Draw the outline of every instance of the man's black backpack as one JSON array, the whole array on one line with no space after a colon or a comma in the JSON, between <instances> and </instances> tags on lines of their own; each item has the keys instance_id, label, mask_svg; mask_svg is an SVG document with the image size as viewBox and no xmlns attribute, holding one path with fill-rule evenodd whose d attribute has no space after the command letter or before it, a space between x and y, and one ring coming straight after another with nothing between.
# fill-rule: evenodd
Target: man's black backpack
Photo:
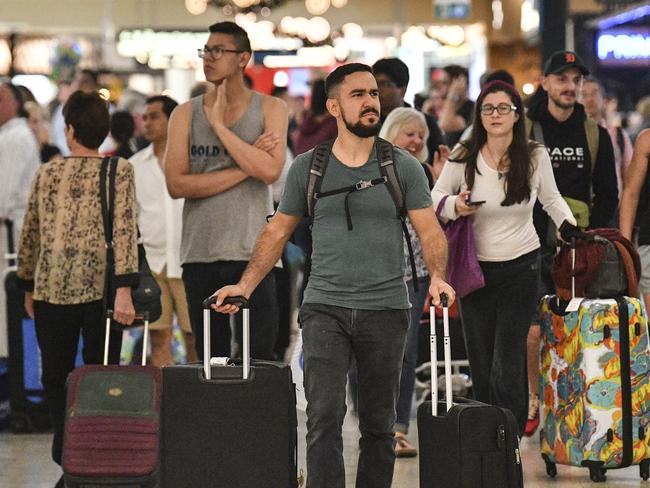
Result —
<instances>
[{"instance_id":1,"label":"man's black backpack","mask_svg":"<svg viewBox=\"0 0 650 488\"><path fill-rule=\"evenodd\" d=\"M389 142L381 138L377 137L375 141L375 147L381 177L370 180L361 180L353 185L325 192L320 192L322 183L333 147L334 140L330 140L315 147L312 154L307 184L307 201L309 224L310 230L313 223L315 205L318 199L339 194L345 193L345 210L348 228L352 231L353 226L348 204L348 198L350 194L385 183L389 192L396 206L397 216L400 220L408 248L414 288L418 292L418 283L414 256L410 237L406 223L407 212L405 198L394 163L394 146Z\"/></svg>"}]
</instances>

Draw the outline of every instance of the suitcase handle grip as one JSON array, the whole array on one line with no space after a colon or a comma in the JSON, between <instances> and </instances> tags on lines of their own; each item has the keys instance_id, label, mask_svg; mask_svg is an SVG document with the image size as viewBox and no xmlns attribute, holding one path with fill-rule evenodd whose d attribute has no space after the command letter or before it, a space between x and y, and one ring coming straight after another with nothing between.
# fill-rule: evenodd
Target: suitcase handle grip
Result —
<instances>
[{"instance_id":1,"label":"suitcase handle grip","mask_svg":"<svg viewBox=\"0 0 650 488\"><path fill-rule=\"evenodd\" d=\"M245 297L241 296L236 296L234 297L228 297L224 299L223 303L224 305L228 304L232 304L237 305L241 308L249 308L249 302ZM212 304L216 303L217 298L214 294L203 301L203 309L209 309Z\"/></svg>"},{"instance_id":2,"label":"suitcase handle grip","mask_svg":"<svg viewBox=\"0 0 650 488\"><path fill-rule=\"evenodd\" d=\"M147 347L149 340L149 315L147 311L144 314L136 315L134 323L131 325L124 325L117 330L123 330L140 326L139 320L143 323L144 327L143 345L141 365L145 367L147 356ZM104 349L104 355L103 362L104 366L108 365L109 346L110 338L111 325L113 318L113 310L110 309L106 311L106 325Z\"/></svg>"},{"instance_id":3,"label":"suitcase handle grip","mask_svg":"<svg viewBox=\"0 0 650 488\"><path fill-rule=\"evenodd\" d=\"M248 299L242 296L225 297L223 304L233 304L241 307L243 325L242 330L242 351L243 365L242 372L243 380L248 380L250 373L250 311ZM203 301L203 353L204 351L203 366L205 379L209 381L211 380L211 332L210 319L211 305L216 303L217 297L214 295L207 298Z\"/></svg>"},{"instance_id":4,"label":"suitcase handle grip","mask_svg":"<svg viewBox=\"0 0 650 488\"><path fill-rule=\"evenodd\" d=\"M445 396L447 412L452 408L452 389L451 346L449 319L448 296L444 293L440 293L440 299L443 312L443 331L444 351L445 389ZM431 365L431 390L432 416L438 416L438 397L437 374L437 339L435 327L435 308L432 303L430 310L430 343Z\"/></svg>"}]
</instances>

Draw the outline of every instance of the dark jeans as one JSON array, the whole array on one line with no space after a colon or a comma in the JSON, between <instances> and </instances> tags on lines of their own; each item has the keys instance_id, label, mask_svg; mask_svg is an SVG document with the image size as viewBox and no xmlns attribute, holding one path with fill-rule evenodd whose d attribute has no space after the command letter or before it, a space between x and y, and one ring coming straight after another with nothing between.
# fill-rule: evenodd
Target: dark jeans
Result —
<instances>
[{"instance_id":1,"label":"dark jeans","mask_svg":"<svg viewBox=\"0 0 650 488\"><path fill-rule=\"evenodd\" d=\"M419 290L416 295L412 281L407 282L409 296L409 300L412 306L410 313L410 324L407 334L406 345L401 374L399 398L397 405L397 417L395 430L404 433L408 433L411 414L412 404L416 373L415 372L418 355L418 336L420 325L420 321L422 316L430 281L429 276L422 278L418 278Z\"/></svg>"},{"instance_id":2,"label":"dark jeans","mask_svg":"<svg viewBox=\"0 0 650 488\"><path fill-rule=\"evenodd\" d=\"M356 359L359 387L358 398L360 436L356 488L391 488L395 456L393 450L393 431L399 380L409 319L409 310L364 310L343 308L329 305L308 303L301 307L299 320L303 330L304 381L307 403L307 488L345 488L345 478L343 454L342 425L346 411L346 377L352 359Z\"/></svg>"},{"instance_id":3,"label":"dark jeans","mask_svg":"<svg viewBox=\"0 0 650 488\"><path fill-rule=\"evenodd\" d=\"M237 284L248 262L236 261L220 261L212 263L191 263L183 265L183 281L185 285L191 323L196 340L196 350L199 358L203 360L203 300L225 285ZM250 297L251 353L252 358L275 360L274 349L278 327L278 311L275 279L273 273L269 273L258 286ZM216 357L231 357L231 339L230 316L211 311L211 356ZM236 315L236 340L241 345L241 314Z\"/></svg>"},{"instance_id":4,"label":"dark jeans","mask_svg":"<svg viewBox=\"0 0 650 488\"><path fill-rule=\"evenodd\" d=\"M61 464L66 398L66 381L69 373L74 369L80 334L83 338L83 359L85 364L101 364L103 360L105 333L105 324L102 301L96 301L83 304L65 305L58 305L35 300L34 307L36 332L42 360L42 380L54 428L54 437L52 447L52 458L56 463ZM121 332L111 331L109 348L109 364L119 364L122 336Z\"/></svg>"},{"instance_id":5,"label":"dark jeans","mask_svg":"<svg viewBox=\"0 0 650 488\"><path fill-rule=\"evenodd\" d=\"M518 420L519 434L523 433L527 419L528 403L527 360L527 334L536 305L540 263L539 253L535 251L511 261L495 263L481 262L485 280L485 287L472 293L461 299L461 313L467 351L472 377L474 396L476 400L510 409Z\"/></svg>"}]
</instances>

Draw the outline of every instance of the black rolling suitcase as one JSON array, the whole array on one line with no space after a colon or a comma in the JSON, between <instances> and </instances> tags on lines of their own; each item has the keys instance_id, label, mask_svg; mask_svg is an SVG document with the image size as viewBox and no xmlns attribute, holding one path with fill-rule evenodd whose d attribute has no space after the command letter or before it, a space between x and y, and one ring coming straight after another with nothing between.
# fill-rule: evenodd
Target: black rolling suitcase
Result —
<instances>
[{"instance_id":1,"label":"black rolling suitcase","mask_svg":"<svg viewBox=\"0 0 650 488\"><path fill-rule=\"evenodd\" d=\"M40 350L37 343L36 334L33 320L28 317L24 307L24 292L19 288L15 267L16 260L12 221L5 221L7 237L8 262L9 266L4 276L4 285L6 296L6 312L9 353L8 364L9 395L11 415L11 430L15 433L26 433L42 431L48 431L51 427L51 422L43 388L40 382L41 365Z\"/></svg>"},{"instance_id":2,"label":"black rolling suitcase","mask_svg":"<svg viewBox=\"0 0 650 488\"><path fill-rule=\"evenodd\" d=\"M201 363L163 367L162 436L161 467L163 488L293 488L297 487L297 423L295 391L289 366L281 363L249 359L250 339L248 302L242 298L230 299L241 305L243 314L243 360L235 362L222 358L211 358L210 343L210 306L213 301L212 297L204 301L204 359Z\"/></svg>"},{"instance_id":3,"label":"black rolling suitcase","mask_svg":"<svg viewBox=\"0 0 650 488\"><path fill-rule=\"evenodd\" d=\"M437 388L432 388L431 401L424 402L419 406L417 414L419 449L420 488L523 488L523 475L519 447L516 420L509 410L462 398L451 398L451 347L449 335L449 321L446 297L443 297L444 357L445 362L446 402L438 402ZM432 326L430 338L432 365L437 363L436 332ZM433 316L430 323L436 323ZM431 307L432 316L435 310Z\"/></svg>"}]
</instances>

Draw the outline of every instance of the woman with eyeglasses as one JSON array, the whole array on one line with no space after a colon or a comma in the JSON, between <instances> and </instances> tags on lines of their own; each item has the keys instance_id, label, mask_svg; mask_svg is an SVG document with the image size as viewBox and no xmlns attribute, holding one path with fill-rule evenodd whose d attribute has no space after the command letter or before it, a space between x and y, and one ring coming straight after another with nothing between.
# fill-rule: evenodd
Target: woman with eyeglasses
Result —
<instances>
[{"instance_id":1,"label":"woman with eyeglasses","mask_svg":"<svg viewBox=\"0 0 650 488\"><path fill-rule=\"evenodd\" d=\"M470 138L461 142L455 147L432 192L435 209L446 195L440 217L451 221L463 216L471 218L478 259L485 279L485 287L462 297L460 304L466 347L472 375L474 396L479 401L509 408L517 418L520 435L524 432L528 408L526 345L528 330L536 305L539 276L539 239L533 224L533 207L538 199L565 239L578 231L574 217L557 189L549 157L545 147L526 138L522 98L513 86L501 81L494 81L485 86L476 103L473 131Z\"/></svg>"}]
</instances>

